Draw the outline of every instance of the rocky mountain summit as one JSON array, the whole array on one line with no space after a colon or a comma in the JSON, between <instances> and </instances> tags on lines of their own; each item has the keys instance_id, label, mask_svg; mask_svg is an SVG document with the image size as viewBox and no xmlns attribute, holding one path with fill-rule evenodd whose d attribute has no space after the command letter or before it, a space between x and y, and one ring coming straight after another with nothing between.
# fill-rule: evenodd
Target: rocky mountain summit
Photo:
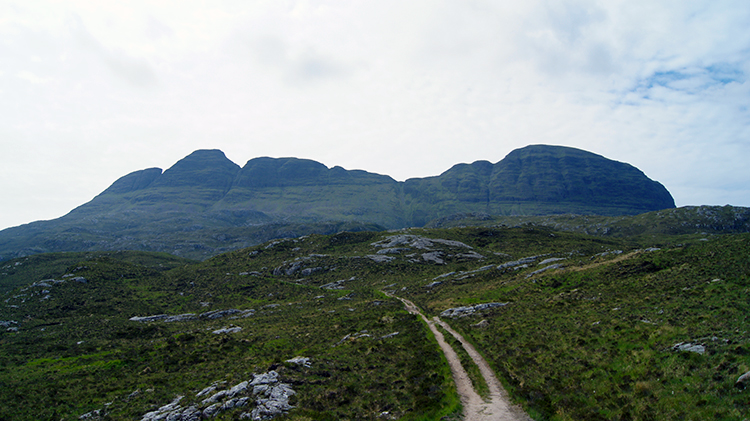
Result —
<instances>
[{"instance_id":1,"label":"rocky mountain summit","mask_svg":"<svg viewBox=\"0 0 750 421\"><path fill-rule=\"evenodd\" d=\"M329 168L315 161L295 158L253 158L242 167L230 161L220 150L197 150L165 171L158 168L139 170L122 177L88 203L55 220L37 222L0 231L0 260L44 252L102 250L131 250L162 251L182 256L202 259L226 251L256 244L275 238L296 237L311 233L388 229L423 226L430 221L459 213L481 213L493 215L542 215L559 214L632 215L674 207L674 201L664 186L650 179L635 167L582 150L559 146L533 145L512 152L495 164L485 161L456 165L438 176L397 181L388 176L337 167Z\"/></svg>"}]
</instances>

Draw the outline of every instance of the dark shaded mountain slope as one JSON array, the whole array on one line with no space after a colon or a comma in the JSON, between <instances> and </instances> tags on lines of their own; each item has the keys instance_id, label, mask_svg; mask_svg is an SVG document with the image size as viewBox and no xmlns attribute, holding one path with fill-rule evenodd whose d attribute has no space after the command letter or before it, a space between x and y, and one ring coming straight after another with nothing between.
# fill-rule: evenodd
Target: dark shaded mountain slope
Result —
<instances>
[{"instance_id":1,"label":"dark shaded mountain slope","mask_svg":"<svg viewBox=\"0 0 750 421\"><path fill-rule=\"evenodd\" d=\"M567 213L602 215L630 215L674 207L674 201L667 190L634 167L581 150L558 146L532 145L512 152L497 164L484 161L456 165L439 176L397 182L388 176L337 167L329 168L315 161L293 158L256 158L239 167L218 150L197 150L165 171L155 168L137 171L120 178L94 199L58 219L38 222L0 231L0 260L43 252L135 249L167 252L193 258L203 258L228 250L251 245L273 238L351 230L391 229L423 225L431 220L462 212L480 212L497 215L543 215Z\"/></svg>"},{"instance_id":2,"label":"dark shaded mountain slope","mask_svg":"<svg viewBox=\"0 0 750 421\"><path fill-rule=\"evenodd\" d=\"M512 152L501 161L494 165L486 161L478 161L471 164L459 164L437 177L407 180L404 185L407 203L411 203L409 220L420 226L433 219L463 212L480 212L496 215L544 215L570 213L604 215L631 215L674 207L674 201L669 192L659 183L648 178L639 170L631 165L611 160L586 151L561 146L533 145Z\"/></svg>"}]
</instances>

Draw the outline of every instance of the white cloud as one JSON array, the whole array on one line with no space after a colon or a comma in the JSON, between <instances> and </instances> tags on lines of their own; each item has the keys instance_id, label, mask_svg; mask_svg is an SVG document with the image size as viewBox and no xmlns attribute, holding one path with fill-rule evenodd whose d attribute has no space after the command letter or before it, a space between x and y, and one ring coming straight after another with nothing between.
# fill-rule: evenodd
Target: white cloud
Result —
<instances>
[{"instance_id":1,"label":"white cloud","mask_svg":"<svg viewBox=\"0 0 750 421\"><path fill-rule=\"evenodd\" d=\"M256 156L295 156L387 174L399 179L436 175L457 163L483 159L497 162L513 149L537 142L574 146L635 165L670 189L678 204L722 203L750 206L750 197L743 185L750 172L743 160L748 151L750 46L750 5L742 1L562 1L507 2L442 0L400 2L270 1L74 2L21 2L0 4L0 88L6 101L0 104L0 146L14 153L0 155L0 185L13 194L0 205L0 227L57 217L94 196L125 173L152 166L165 168L197 148L220 148L239 165Z\"/></svg>"}]
</instances>

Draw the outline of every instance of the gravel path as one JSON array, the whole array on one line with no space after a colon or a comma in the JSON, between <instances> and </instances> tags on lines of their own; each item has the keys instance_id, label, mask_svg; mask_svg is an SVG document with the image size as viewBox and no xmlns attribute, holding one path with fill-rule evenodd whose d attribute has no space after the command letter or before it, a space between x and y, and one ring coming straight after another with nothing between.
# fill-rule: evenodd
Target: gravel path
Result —
<instances>
[{"instance_id":1,"label":"gravel path","mask_svg":"<svg viewBox=\"0 0 750 421\"><path fill-rule=\"evenodd\" d=\"M428 320L411 301L396 297L404 303L406 308L410 313L418 315L426 322L436 338L449 363L457 390L464 408L464 421L534 421L519 407L511 404L505 391L487 363L474 347L448 325L436 316L432 320ZM490 393L489 401L484 401L475 391L468 375L460 362L459 358L451 346L445 342L443 334L436 328L437 323L458 340L478 367L488 386Z\"/></svg>"}]
</instances>

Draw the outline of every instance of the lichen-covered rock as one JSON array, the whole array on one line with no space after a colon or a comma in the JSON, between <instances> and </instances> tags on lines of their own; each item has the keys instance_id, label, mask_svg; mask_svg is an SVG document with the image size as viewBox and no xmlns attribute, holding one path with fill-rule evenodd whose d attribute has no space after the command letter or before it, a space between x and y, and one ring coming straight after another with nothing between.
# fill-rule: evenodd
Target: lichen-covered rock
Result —
<instances>
[{"instance_id":1,"label":"lichen-covered rock","mask_svg":"<svg viewBox=\"0 0 750 421\"><path fill-rule=\"evenodd\" d=\"M410 251L411 249L407 247L408 248L387 248L377 251L377 254L400 254L401 252Z\"/></svg>"},{"instance_id":2,"label":"lichen-covered rock","mask_svg":"<svg viewBox=\"0 0 750 421\"><path fill-rule=\"evenodd\" d=\"M288 363L299 365L301 365L308 368L312 366L311 365L310 358L306 357L299 356L285 361Z\"/></svg>"},{"instance_id":3,"label":"lichen-covered rock","mask_svg":"<svg viewBox=\"0 0 750 421\"><path fill-rule=\"evenodd\" d=\"M485 303L472 306L467 306L455 308L451 308L443 311L440 315L442 317L463 317L474 314L476 312L493 308L501 307L510 304L506 302L504 303L496 302L494 303Z\"/></svg>"},{"instance_id":4,"label":"lichen-covered rock","mask_svg":"<svg viewBox=\"0 0 750 421\"><path fill-rule=\"evenodd\" d=\"M395 257L379 254L375 254L377 255L368 255L364 256L372 260L377 263L386 263L391 261L395 259Z\"/></svg>"},{"instance_id":5,"label":"lichen-covered rock","mask_svg":"<svg viewBox=\"0 0 750 421\"><path fill-rule=\"evenodd\" d=\"M533 276L549 270L559 269L563 267L561 264L553 264L532 272L526 275L526 278L529 278Z\"/></svg>"},{"instance_id":6,"label":"lichen-covered rock","mask_svg":"<svg viewBox=\"0 0 750 421\"><path fill-rule=\"evenodd\" d=\"M164 314L140 317L139 316L132 317L128 320L138 322L154 322L158 321L165 322L174 322L195 320L197 318L196 314L192 313L185 313L187 314L176 315L172 316Z\"/></svg>"},{"instance_id":7,"label":"lichen-covered rock","mask_svg":"<svg viewBox=\"0 0 750 421\"><path fill-rule=\"evenodd\" d=\"M254 386L257 385L269 384L278 382L279 373L273 370L266 373L258 374L260 375L255 375L253 380L251 381L250 385Z\"/></svg>"},{"instance_id":8,"label":"lichen-covered rock","mask_svg":"<svg viewBox=\"0 0 750 421\"><path fill-rule=\"evenodd\" d=\"M186 407L179 405L184 396L179 396L170 403L143 415L141 421L196 421L215 417L220 413L250 406L255 402L255 407L249 412L240 414L240 418L269 419L282 414L294 407L289 404L289 398L296 394L290 385L279 381L279 374L275 371L255 375L252 381L243 381L227 389L216 391L221 383L216 382L197 393L196 398L211 394L211 396L198 403L193 403ZM253 395L257 397L254 402Z\"/></svg>"},{"instance_id":9,"label":"lichen-covered rock","mask_svg":"<svg viewBox=\"0 0 750 421\"><path fill-rule=\"evenodd\" d=\"M431 262L437 264L444 264L443 255L443 253L439 251L432 251L434 252L423 253L422 256L423 260L427 262Z\"/></svg>"},{"instance_id":10,"label":"lichen-covered rock","mask_svg":"<svg viewBox=\"0 0 750 421\"><path fill-rule=\"evenodd\" d=\"M204 418L210 418L216 416L220 410L222 406L222 404L218 403L214 403L207 407L203 410L202 414Z\"/></svg>"},{"instance_id":11,"label":"lichen-covered rock","mask_svg":"<svg viewBox=\"0 0 750 421\"><path fill-rule=\"evenodd\" d=\"M155 411L149 412L144 415L141 421L160 421L165 420L172 415L174 420L174 415L181 415L184 410L178 403L183 399L184 396L179 396L168 404L161 407Z\"/></svg>"},{"instance_id":12,"label":"lichen-covered rock","mask_svg":"<svg viewBox=\"0 0 750 421\"><path fill-rule=\"evenodd\" d=\"M243 330L241 329L243 328L236 326L232 327L226 327L221 329L215 330L211 333L216 334L220 334L237 333Z\"/></svg>"},{"instance_id":13,"label":"lichen-covered rock","mask_svg":"<svg viewBox=\"0 0 750 421\"><path fill-rule=\"evenodd\" d=\"M553 257L555 258L549 258L542 261L538 263L539 266L544 265L558 261L563 260L565 260L565 258Z\"/></svg>"},{"instance_id":14,"label":"lichen-covered rock","mask_svg":"<svg viewBox=\"0 0 750 421\"><path fill-rule=\"evenodd\" d=\"M425 250L429 250L435 247L435 244L439 244L451 247L457 247L471 249L473 248L459 241L440 239L433 239L415 235L404 234L398 235L390 236L380 241L372 243L372 246L388 249L398 248L400 246L404 246L407 248L413 248Z\"/></svg>"},{"instance_id":15,"label":"lichen-covered rock","mask_svg":"<svg viewBox=\"0 0 750 421\"><path fill-rule=\"evenodd\" d=\"M735 387L743 389L745 389L750 382L750 370L742 375L738 378L735 384Z\"/></svg>"},{"instance_id":16,"label":"lichen-covered rock","mask_svg":"<svg viewBox=\"0 0 750 421\"><path fill-rule=\"evenodd\" d=\"M541 256L530 256L514 261L507 262L502 264L497 267L498 270L502 270L506 269L513 268L531 263L538 259Z\"/></svg>"},{"instance_id":17,"label":"lichen-covered rock","mask_svg":"<svg viewBox=\"0 0 750 421\"><path fill-rule=\"evenodd\" d=\"M692 352L700 354L704 354L706 350L705 346L700 344L685 343L681 342L673 345L673 350L678 351Z\"/></svg>"},{"instance_id":18,"label":"lichen-covered rock","mask_svg":"<svg viewBox=\"0 0 750 421\"><path fill-rule=\"evenodd\" d=\"M347 280L340 280L328 283L321 286L319 287L322 289L335 290L339 290L344 289L344 283L348 281L352 281L356 279L353 277Z\"/></svg>"}]
</instances>

